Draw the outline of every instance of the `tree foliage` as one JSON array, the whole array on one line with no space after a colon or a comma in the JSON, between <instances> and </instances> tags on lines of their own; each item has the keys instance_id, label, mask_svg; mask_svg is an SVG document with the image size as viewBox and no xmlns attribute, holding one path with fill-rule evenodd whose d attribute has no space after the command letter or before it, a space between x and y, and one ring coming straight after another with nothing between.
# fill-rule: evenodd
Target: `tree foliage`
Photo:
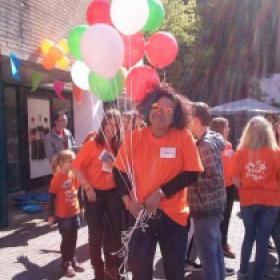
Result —
<instances>
[{"instance_id":1,"label":"tree foliage","mask_svg":"<svg viewBox=\"0 0 280 280\"><path fill-rule=\"evenodd\" d=\"M211 104L225 102L250 95L250 82L252 78L257 79L262 76L279 71L280 69L280 22L279 17L280 5L280 1L276 0L209 0L199 8L201 28L193 45L192 53L193 59L186 72L181 84L186 92L190 95L192 99L203 100Z\"/></svg>"}]
</instances>

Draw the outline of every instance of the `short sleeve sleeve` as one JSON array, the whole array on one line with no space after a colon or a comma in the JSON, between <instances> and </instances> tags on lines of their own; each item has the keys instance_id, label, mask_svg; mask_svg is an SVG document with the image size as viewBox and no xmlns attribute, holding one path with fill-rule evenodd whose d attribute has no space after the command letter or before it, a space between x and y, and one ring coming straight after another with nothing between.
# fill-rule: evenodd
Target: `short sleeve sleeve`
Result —
<instances>
[{"instance_id":1,"label":"short sleeve sleeve","mask_svg":"<svg viewBox=\"0 0 280 280\"><path fill-rule=\"evenodd\" d=\"M50 191L50 193L54 193L56 194L58 192L59 184L58 180L56 178L55 176L54 179L53 177L50 183L49 193Z\"/></svg>"},{"instance_id":2,"label":"short sleeve sleeve","mask_svg":"<svg viewBox=\"0 0 280 280\"><path fill-rule=\"evenodd\" d=\"M73 168L80 170L85 169L83 168L87 166L90 164L91 158L91 150L94 144L94 141L89 140L84 144L78 153L76 158L73 162L72 164Z\"/></svg>"},{"instance_id":3,"label":"short sleeve sleeve","mask_svg":"<svg viewBox=\"0 0 280 280\"><path fill-rule=\"evenodd\" d=\"M241 156L242 152L239 150L237 150L234 154L232 158L232 176L235 177L240 178L241 176Z\"/></svg>"},{"instance_id":4,"label":"short sleeve sleeve","mask_svg":"<svg viewBox=\"0 0 280 280\"><path fill-rule=\"evenodd\" d=\"M195 171L202 172L203 170L203 165L201 161L200 157L195 141L193 137L189 131L186 131L185 137L184 138L183 149L184 165L183 167L184 171Z\"/></svg>"},{"instance_id":5,"label":"short sleeve sleeve","mask_svg":"<svg viewBox=\"0 0 280 280\"><path fill-rule=\"evenodd\" d=\"M126 136L124 141L120 148L114 163L114 166L121 171L127 173L129 172L131 164L131 156L133 152L132 149L135 146L131 144L134 140L133 134L131 133Z\"/></svg>"}]
</instances>

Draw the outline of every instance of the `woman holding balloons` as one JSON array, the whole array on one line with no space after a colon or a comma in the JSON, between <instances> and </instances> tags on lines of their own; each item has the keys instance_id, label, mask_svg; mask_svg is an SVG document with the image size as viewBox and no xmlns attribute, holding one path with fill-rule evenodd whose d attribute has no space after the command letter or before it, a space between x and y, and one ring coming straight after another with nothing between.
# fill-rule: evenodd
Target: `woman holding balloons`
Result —
<instances>
[{"instance_id":1,"label":"woman holding balloons","mask_svg":"<svg viewBox=\"0 0 280 280\"><path fill-rule=\"evenodd\" d=\"M186 224L187 220L186 193L185 187L195 182L202 167L194 140L191 135L186 129L186 120L181 101L171 88L155 88L149 93L140 105L140 111L146 116L147 127L140 130L136 130L126 137L120 149L115 162L114 177L125 206L131 215L131 219L139 217L141 210L145 209L153 217L147 220L148 227L143 231L139 228L133 233L130 246L130 264L134 280L153 280L153 261L157 244L159 243L161 250L166 280L183 280L186 242Z\"/></svg>"}]
</instances>

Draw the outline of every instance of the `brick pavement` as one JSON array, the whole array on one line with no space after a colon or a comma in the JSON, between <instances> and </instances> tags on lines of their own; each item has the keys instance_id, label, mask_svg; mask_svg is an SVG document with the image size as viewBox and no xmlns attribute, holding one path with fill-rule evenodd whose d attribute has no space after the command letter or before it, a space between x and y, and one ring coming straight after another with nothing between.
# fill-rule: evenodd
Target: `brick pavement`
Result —
<instances>
[{"instance_id":1,"label":"brick pavement","mask_svg":"<svg viewBox=\"0 0 280 280\"><path fill-rule=\"evenodd\" d=\"M11 211L12 220L9 228L0 231L0 280L49 280L68 279L59 275L58 268L60 263L59 244L59 233L55 230L50 230L46 222L46 213L38 214L33 216L20 213L18 209ZM239 206L235 203L229 235L230 243L239 257L235 260L230 260L226 259L226 265L238 270L240 250L243 234L243 228L242 223L237 214ZM87 228L84 224L79 232L77 251L78 258L86 270L84 273L79 274L73 279L82 280L93 279L93 274L88 257L87 240ZM157 252L155 263L155 268L154 279L164 279L160 257L160 252ZM185 279L190 280L199 280L201 275L197 272L192 274L188 273ZM274 255L270 255L268 269L270 269L276 260ZM236 279L236 276L226 278L230 280Z\"/></svg>"}]
</instances>

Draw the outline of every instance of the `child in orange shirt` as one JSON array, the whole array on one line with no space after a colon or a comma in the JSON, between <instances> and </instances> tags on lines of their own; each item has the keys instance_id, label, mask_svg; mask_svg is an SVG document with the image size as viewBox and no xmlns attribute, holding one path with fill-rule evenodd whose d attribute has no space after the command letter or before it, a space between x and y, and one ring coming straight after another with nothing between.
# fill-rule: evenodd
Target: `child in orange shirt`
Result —
<instances>
[{"instance_id":1,"label":"child in orange shirt","mask_svg":"<svg viewBox=\"0 0 280 280\"><path fill-rule=\"evenodd\" d=\"M78 191L79 185L71 170L72 166L72 162L76 155L71 150L63 150L56 155L52 161L53 173L54 173L49 190L49 213L48 222L51 227L57 221L60 234L62 238L60 248L61 249L62 263L61 268L64 274L68 277L75 277L75 272L82 272L85 270L78 265L74 257L76 248L77 232L80 225L80 207L78 199ZM72 265L73 269L69 266Z\"/></svg>"}]
</instances>

